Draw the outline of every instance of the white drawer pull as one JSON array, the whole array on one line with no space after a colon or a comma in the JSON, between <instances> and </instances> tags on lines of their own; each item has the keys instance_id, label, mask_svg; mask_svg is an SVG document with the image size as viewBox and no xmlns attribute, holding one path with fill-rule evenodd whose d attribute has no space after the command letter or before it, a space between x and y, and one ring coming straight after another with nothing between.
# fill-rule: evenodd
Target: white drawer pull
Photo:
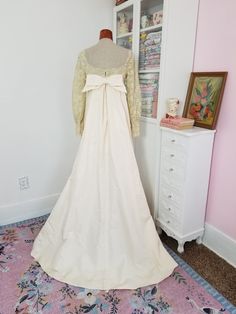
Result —
<instances>
[{"instance_id":1,"label":"white drawer pull","mask_svg":"<svg viewBox=\"0 0 236 314\"><path fill-rule=\"evenodd\" d=\"M170 222L168 219L167 223L169 224Z\"/></svg>"},{"instance_id":2,"label":"white drawer pull","mask_svg":"<svg viewBox=\"0 0 236 314\"><path fill-rule=\"evenodd\" d=\"M172 159L175 155L174 154L170 154L170 156Z\"/></svg>"},{"instance_id":3,"label":"white drawer pull","mask_svg":"<svg viewBox=\"0 0 236 314\"><path fill-rule=\"evenodd\" d=\"M175 170L172 168L169 169L170 173L171 172Z\"/></svg>"},{"instance_id":4,"label":"white drawer pull","mask_svg":"<svg viewBox=\"0 0 236 314\"><path fill-rule=\"evenodd\" d=\"M169 200L171 197L172 199L172 195L168 195Z\"/></svg>"},{"instance_id":5,"label":"white drawer pull","mask_svg":"<svg viewBox=\"0 0 236 314\"><path fill-rule=\"evenodd\" d=\"M172 139L171 142L174 143L175 141L175 139Z\"/></svg>"},{"instance_id":6,"label":"white drawer pull","mask_svg":"<svg viewBox=\"0 0 236 314\"><path fill-rule=\"evenodd\" d=\"M171 208L169 206L168 210L171 211Z\"/></svg>"}]
</instances>

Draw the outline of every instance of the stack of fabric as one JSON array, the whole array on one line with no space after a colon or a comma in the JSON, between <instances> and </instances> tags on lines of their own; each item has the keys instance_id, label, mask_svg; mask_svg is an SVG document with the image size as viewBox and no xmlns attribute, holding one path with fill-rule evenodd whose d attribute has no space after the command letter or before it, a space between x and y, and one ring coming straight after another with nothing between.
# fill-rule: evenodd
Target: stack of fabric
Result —
<instances>
[{"instance_id":1,"label":"stack of fabric","mask_svg":"<svg viewBox=\"0 0 236 314\"><path fill-rule=\"evenodd\" d=\"M158 90L159 74L157 73L151 73L147 74L141 74L139 75L140 85L142 96L142 110L141 112L142 116L156 118L157 112L158 94Z\"/></svg>"},{"instance_id":2,"label":"stack of fabric","mask_svg":"<svg viewBox=\"0 0 236 314\"><path fill-rule=\"evenodd\" d=\"M160 63L161 45L161 32L153 32L149 33L142 33L140 39L140 55L139 62L140 70L148 70L158 68L160 67Z\"/></svg>"}]
</instances>

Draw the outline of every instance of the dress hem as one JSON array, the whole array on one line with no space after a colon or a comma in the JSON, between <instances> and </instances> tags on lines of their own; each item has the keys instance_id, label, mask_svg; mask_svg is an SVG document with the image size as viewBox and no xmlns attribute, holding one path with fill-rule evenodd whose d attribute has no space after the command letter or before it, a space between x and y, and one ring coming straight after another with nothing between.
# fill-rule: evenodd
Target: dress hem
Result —
<instances>
[{"instance_id":1,"label":"dress hem","mask_svg":"<svg viewBox=\"0 0 236 314\"><path fill-rule=\"evenodd\" d=\"M174 266L170 269L166 269L164 274L163 272L161 276L159 275L156 277L159 279L152 279L148 280L148 279L144 282L137 284L137 283L133 285L131 284L127 285L115 286L100 286L95 284L93 285L88 284L84 283L81 280L81 284L76 283L78 282L73 282L69 280L64 281L60 276L51 270L48 270L44 263L40 261L40 258L37 259L31 251L31 256L39 263L44 272L45 272L51 277L63 283L66 283L74 286L88 289L92 289L103 290L108 291L114 289L121 289L125 290L126 289L130 289L135 290L133 289L141 288L152 285L160 283L163 280L170 276L174 270L178 265L176 262L174 262L175 266Z\"/></svg>"}]
</instances>

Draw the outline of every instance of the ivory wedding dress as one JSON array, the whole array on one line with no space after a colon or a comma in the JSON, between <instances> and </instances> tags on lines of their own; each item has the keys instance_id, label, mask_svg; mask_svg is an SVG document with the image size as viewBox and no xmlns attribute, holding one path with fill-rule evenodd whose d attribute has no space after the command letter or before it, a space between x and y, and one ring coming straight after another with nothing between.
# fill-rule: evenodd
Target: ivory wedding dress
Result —
<instances>
[{"instance_id":1,"label":"ivory wedding dress","mask_svg":"<svg viewBox=\"0 0 236 314\"><path fill-rule=\"evenodd\" d=\"M80 124L82 134L80 143L71 173L59 198L50 215L34 241L33 248L31 254L39 263L44 271L52 277L60 281L77 286L94 289L132 289L157 283L169 276L177 265L162 245L156 230L143 189L133 147L132 132L137 135L137 123L135 127L134 111L129 108L127 102L130 86L125 84L129 69L133 70L133 57L129 56L128 60L122 67L105 70L93 67L86 62L85 55L81 53L78 68L80 72L78 84L83 84L80 97L86 96L86 104L84 114L84 124ZM81 82L83 76L85 80Z\"/></svg>"}]
</instances>

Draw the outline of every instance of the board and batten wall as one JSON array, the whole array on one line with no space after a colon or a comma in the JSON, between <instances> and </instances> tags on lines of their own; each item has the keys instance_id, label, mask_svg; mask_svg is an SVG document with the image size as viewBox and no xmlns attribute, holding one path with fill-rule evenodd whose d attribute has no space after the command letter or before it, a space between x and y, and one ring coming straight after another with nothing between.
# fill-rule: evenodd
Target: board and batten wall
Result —
<instances>
[{"instance_id":1,"label":"board and batten wall","mask_svg":"<svg viewBox=\"0 0 236 314\"><path fill-rule=\"evenodd\" d=\"M6 224L42 215L50 212L63 188L72 168L80 140L75 133L75 127L72 112L72 83L76 61L80 51L98 41L100 28L112 28L112 13L113 3L109 0L92 1L74 0L46 0L34 1L26 0L18 1L14 0L1 2L0 19L0 36L1 40L0 57L0 153L0 224ZM29 180L29 188L20 191L18 179L26 176Z\"/></svg>"}]
</instances>

